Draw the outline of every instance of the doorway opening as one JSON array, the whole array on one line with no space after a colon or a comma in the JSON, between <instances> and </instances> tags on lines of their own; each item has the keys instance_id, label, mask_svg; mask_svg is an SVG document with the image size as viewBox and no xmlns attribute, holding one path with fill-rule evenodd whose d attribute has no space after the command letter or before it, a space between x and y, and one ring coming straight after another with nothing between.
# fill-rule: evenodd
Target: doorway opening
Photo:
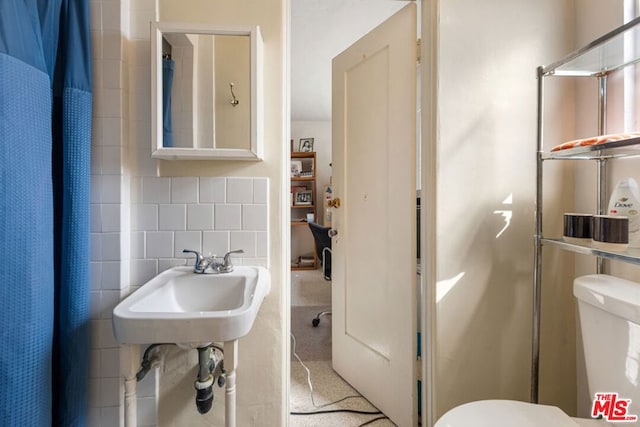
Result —
<instances>
[{"instance_id":1,"label":"doorway opening","mask_svg":"<svg viewBox=\"0 0 640 427\"><path fill-rule=\"evenodd\" d=\"M322 224L327 222L324 203L326 187L331 184L332 142L331 99L331 60L358 39L406 5L408 1L369 0L365 3L357 0L333 0L319 3L309 0L290 1L291 31L291 152L305 153L303 142L313 140L314 165L310 168L294 154L291 159L291 176L315 180L313 184L301 179L291 179L291 266L290 313L292 337L291 347L290 410L296 414L314 412L314 415L291 415L289 425L354 425L353 416L359 415L362 425L383 416L362 397L350 397L360 394L334 372L332 364L331 317L322 317L317 327L312 326L316 313L331 305L332 284L323 279L313 240L307 224L297 224L310 220ZM350 418L338 418L339 413L319 413L341 407L367 413L363 414L348 412ZM390 421L380 419L375 425L395 425ZM311 205L307 205L303 193L311 193ZM308 424L310 416L317 424ZM317 417L328 417L321 423ZM322 406L334 402L335 406Z\"/></svg>"}]
</instances>

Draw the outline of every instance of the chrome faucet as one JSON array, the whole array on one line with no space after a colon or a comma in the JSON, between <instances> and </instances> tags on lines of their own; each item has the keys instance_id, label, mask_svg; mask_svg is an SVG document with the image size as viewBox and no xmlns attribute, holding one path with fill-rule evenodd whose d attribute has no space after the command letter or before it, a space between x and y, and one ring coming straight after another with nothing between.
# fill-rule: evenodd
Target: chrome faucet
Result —
<instances>
[{"instance_id":1,"label":"chrome faucet","mask_svg":"<svg viewBox=\"0 0 640 427\"><path fill-rule=\"evenodd\" d=\"M204 257L200 252L193 250L183 249L182 253L191 253L195 254L196 258L194 266L194 273L202 274L209 273L213 273L213 271L207 271L212 269L212 261L215 261L213 257Z\"/></svg>"},{"instance_id":2,"label":"chrome faucet","mask_svg":"<svg viewBox=\"0 0 640 427\"><path fill-rule=\"evenodd\" d=\"M231 258L231 254L239 254L245 252L241 249L228 252L223 256L222 262L217 259L215 255L207 257L204 257L199 251L184 249L182 253L194 253L196 256L194 267L194 273L201 274L212 274L229 273L233 271L234 267Z\"/></svg>"}]
</instances>

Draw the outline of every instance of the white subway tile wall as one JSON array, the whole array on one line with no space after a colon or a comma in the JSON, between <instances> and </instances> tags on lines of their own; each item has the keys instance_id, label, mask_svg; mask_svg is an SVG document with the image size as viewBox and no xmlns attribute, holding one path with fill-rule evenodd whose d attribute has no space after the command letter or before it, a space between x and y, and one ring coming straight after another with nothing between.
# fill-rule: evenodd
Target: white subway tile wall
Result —
<instances>
[{"instance_id":1,"label":"white subway tile wall","mask_svg":"<svg viewBox=\"0 0 640 427\"><path fill-rule=\"evenodd\" d=\"M241 214L242 210L242 205L238 204L226 204L224 205L218 205L215 210L214 215L214 229L221 230L242 230L242 218Z\"/></svg>"},{"instance_id":2,"label":"white subway tile wall","mask_svg":"<svg viewBox=\"0 0 640 427\"><path fill-rule=\"evenodd\" d=\"M219 256L231 250L244 249L245 255L234 257L238 263L242 263L244 258L252 257L252 263L267 264L266 240L268 208L267 204L268 178L226 178L192 177L167 178L143 177L147 185L143 190L143 204L132 205L131 257L133 265L132 286L140 286L140 278L148 278L153 266L139 262L154 259L161 261L155 274L175 265L184 264L192 255L182 253L182 249L192 249ZM170 194L171 203L162 203ZM147 190L154 194L146 197ZM149 203L153 198L157 203ZM202 201L203 196L207 202Z\"/></svg>"},{"instance_id":3,"label":"white subway tile wall","mask_svg":"<svg viewBox=\"0 0 640 427\"><path fill-rule=\"evenodd\" d=\"M227 187L225 178L218 178L202 177L200 180L200 203L226 203L226 191Z\"/></svg>"},{"instance_id":4,"label":"white subway tile wall","mask_svg":"<svg viewBox=\"0 0 640 427\"><path fill-rule=\"evenodd\" d=\"M193 254L184 254L183 251L184 249L193 250L200 252L202 251L202 233L199 231L176 231L175 235L173 257L177 258L184 257L193 257Z\"/></svg>"},{"instance_id":5,"label":"white subway tile wall","mask_svg":"<svg viewBox=\"0 0 640 427\"><path fill-rule=\"evenodd\" d=\"M209 254L222 254L230 251L230 231L213 231L209 232L205 231L203 234L203 252Z\"/></svg>"},{"instance_id":6,"label":"white subway tile wall","mask_svg":"<svg viewBox=\"0 0 640 427\"><path fill-rule=\"evenodd\" d=\"M187 229L192 230L213 230L213 210L214 208L212 204L207 204L197 205L191 204L187 206Z\"/></svg>"},{"instance_id":7,"label":"white subway tile wall","mask_svg":"<svg viewBox=\"0 0 640 427\"><path fill-rule=\"evenodd\" d=\"M146 253L148 258L168 258L173 256L173 251L174 233L167 231L151 231L146 233Z\"/></svg>"},{"instance_id":8,"label":"white subway tile wall","mask_svg":"<svg viewBox=\"0 0 640 427\"><path fill-rule=\"evenodd\" d=\"M171 178L165 177L145 177L143 179L143 202L146 203L158 203L156 204L170 203L171 199Z\"/></svg>"},{"instance_id":9,"label":"white subway tile wall","mask_svg":"<svg viewBox=\"0 0 640 427\"><path fill-rule=\"evenodd\" d=\"M159 206L159 230L184 230L186 227L186 205L182 204L168 205L164 204Z\"/></svg>"},{"instance_id":10,"label":"white subway tile wall","mask_svg":"<svg viewBox=\"0 0 640 427\"><path fill-rule=\"evenodd\" d=\"M266 205L249 205L247 204L242 206L242 230L267 231L267 219L268 213Z\"/></svg>"},{"instance_id":11,"label":"white subway tile wall","mask_svg":"<svg viewBox=\"0 0 640 427\"><path fill-rule=\"evenodd\" d=\"M197 197L198 193L198 177L187 177L183 178L178 177L172 178L171 191L171 203L197 203L198 199Z\"/></svg>"},{"instance_id":12,"label":"white subway tile wall","mask_svg":"<svg viewBox=\"0 0 640 427\"><path fill-rule=\"evenodd\" d=\"M253 183L251 178L229 178L227 181L227 203L252 203L253 199Z\"/></svg>"}]
</instances>

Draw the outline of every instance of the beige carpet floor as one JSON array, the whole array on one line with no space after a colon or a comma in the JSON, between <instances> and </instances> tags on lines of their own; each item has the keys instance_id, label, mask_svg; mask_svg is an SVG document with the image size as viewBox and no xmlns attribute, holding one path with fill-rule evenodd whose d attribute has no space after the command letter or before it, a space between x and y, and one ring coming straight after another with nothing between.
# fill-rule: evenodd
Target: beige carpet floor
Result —
<instances>
[{"instance_id":1,"label":"beige carpet floor","mask_svg":"<svg viewBox=\"0 0 640 427\"><path fill-rule=\"evenodd\" d=\"M362 397L351 398L336 404L321 408L314 407L310 395L306 372L299 362L291 362L290 412L312 412L339 409L350 409L377 413L377 409ZM315 405L320 406L341 399L347 396L358 396L357 392L339 376L333 371L330 360L304 362L311 374L311 381L313 385ZM333 413L306 415L290 415L290 427L356 427L382 416L381 414L371 415L339 412ZM382 427L395 426L389 419L382 419L367 425L375 427Z\"/></svg>"},{"instance_id":2,"label":"beige carpet floor","mask_svg":"<svg viewBox=\"0 0 640 427\"><path fill-rule=\"evenodd\" d=\"M357 392L331 368L331 316L323 316L318 327L313 327L311 321L318 312L329 308L331 304L331 283L323 280L319 270L292 272L291 283L292 287L291 330L296 339L296 352L309 370L314 393L314 401L317 406L336 401L347 396L358 396ZM351 409L376 413L377 409L362 397L350 398L339 403L320 408L315 407L311 399L309 386L305 369L292 354L290 384L290 412L313 412L340 409ZM306 415L290 415L290 427L357 427L384 415L370 415L339 412L333 413ZM388 418L372 422L366 426L381 427L395 426Z\"/></svg>"},{"instance_id":3,"label":"beige carpet floor","mask_svg":"<svg viewBox=\"0 0 640 427\"><path fill-rule=\"evenodd\" d=\"M324 306L328 308L331 306L331 282L327 281L322 278L320 270L300 270L291 272L291 304L293 307L300 306Z\"/></svg>"},{"instance_id":4,"label":"beige carpet floor","mask_svg":"<svg viewBox=\"0 0 640 427\"><path fill-rule=\"evenodd\" d=\"M291 331L295 337L296 341L296 351L300 358L304 361L331 360L331 316L322 316L320 322L317 327L312 327L312 321L318 313L328 308L324 306L293 306L291 309ZM292 352L292 361L295 359Z\"/></svg>"}]
</instances>

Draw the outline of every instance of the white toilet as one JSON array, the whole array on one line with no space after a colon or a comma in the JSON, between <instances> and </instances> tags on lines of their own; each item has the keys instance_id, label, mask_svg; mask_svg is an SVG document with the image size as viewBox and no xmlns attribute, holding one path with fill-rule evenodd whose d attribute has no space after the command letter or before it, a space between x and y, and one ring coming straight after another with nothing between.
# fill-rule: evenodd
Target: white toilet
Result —
<instances>
[{"instance_id":1,"label":"white toilet","mask_svg":"<svg viewBox=\"0 0 640 427\"><path fill-rule=\"evenodd\" d=\"M592 397L597 393L618 393L619 399L632 399L627 411L627 415L637 415L640 423L640 284L607 275L588 275L574 279L573 292L578 301L578 311L583 339L589 392ZM486 400L463 404L447 412L436 422L435 427L534 427L577 427L619 425L631 425L628 423L609 423L603 419L580 419L570 417L557 407L505 400Z\"/></svg>"}]
</instances>

